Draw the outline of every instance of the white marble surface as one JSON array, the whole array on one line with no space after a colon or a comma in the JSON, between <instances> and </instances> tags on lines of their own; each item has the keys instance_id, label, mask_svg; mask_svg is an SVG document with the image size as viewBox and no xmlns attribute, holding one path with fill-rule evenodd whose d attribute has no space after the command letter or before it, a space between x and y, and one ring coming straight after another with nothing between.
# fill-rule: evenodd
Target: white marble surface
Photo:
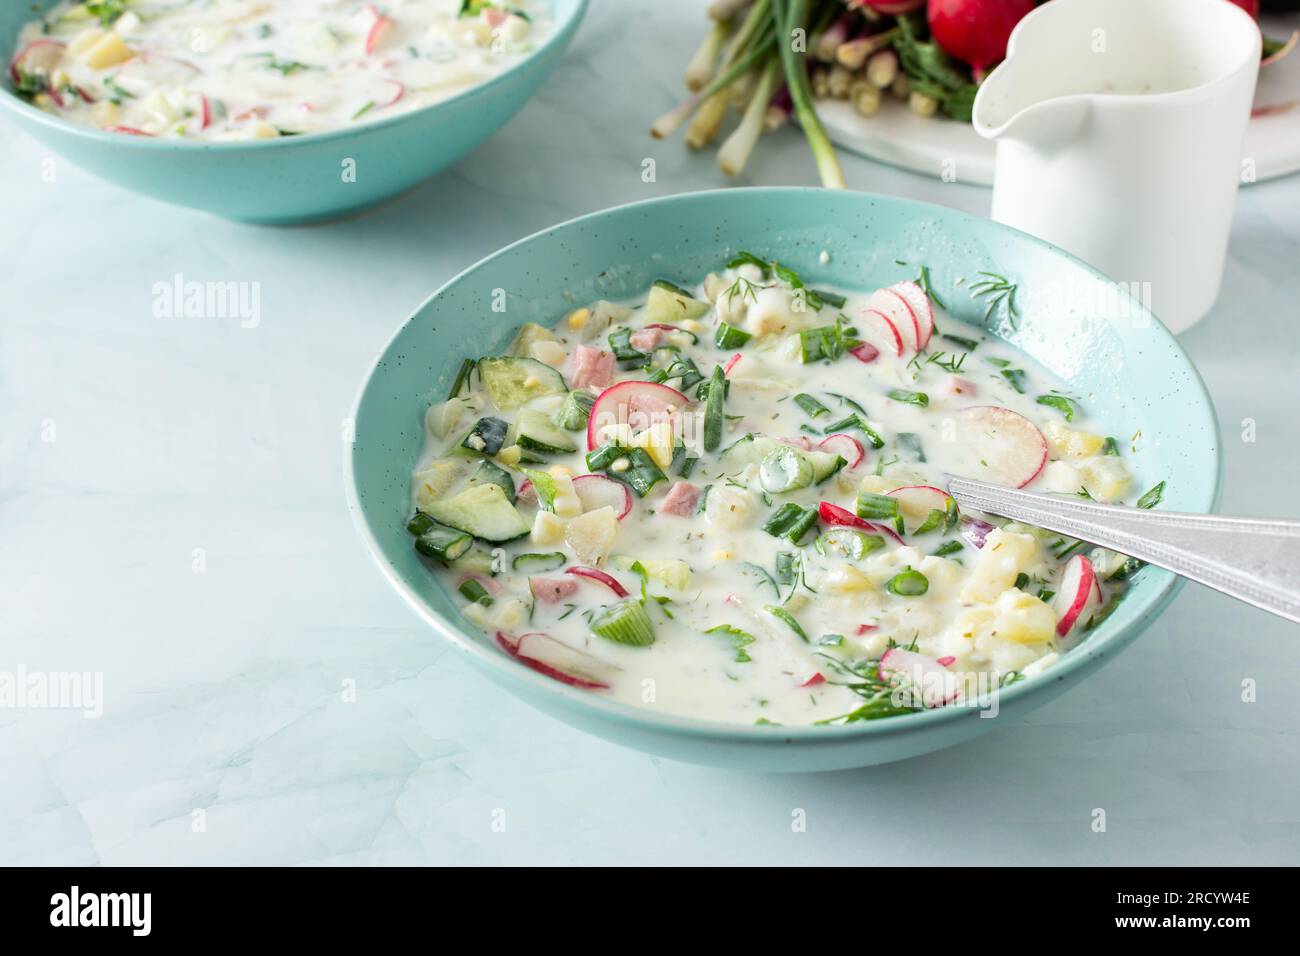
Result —
<instances>
[{"instance_id":1,"label":"white marble surface","mask_svg":"<svg viewBox=\"0 0 1300 956\"><path fill-rule=\"evenodd\" d=\"M268 230L229 224L125 194L56 159L56 183L41 180L46 151L6 126L0 141L0 669L103 671L105 713L97 720L62 710L0 709L0 863L1177 863L1300 863L1300 629L1191 587L1137 644L1093 680L1031 716L959 749L873 770L807 777L731 773L661 761L586 736L516 703L456 659L392 594L359 546L342 503L341 426L370 360L410 308L456 271L518 237L577 214L635 199L720 185L711 155L688 156L679 140L653 144L644 134L650 115L671 103L687 41L672 25L689 4L596 5L572 52L537 99L492 142L399 204L342 225ZM1225 511L1300 515L1300 324L1300 177L1247 189L1239 201L1224 296L1211 318L1183 338L1216 397L1226 440ZM261 323L153 317L151 288L173 276L261 283ZM847 158L850 185L985 212L989 194ZM764 142L747 182L810 183L813 166L794 132ZM658 183L641 182L642 158L657 159ZM1257 680L1258 702L1241 702L1242 679ZM1106 809L1106 833L1091 831L1093 808ZM806 810L807 832L792 832L793 810ZM1257 441L1241 441L1244 419L1256 422ZM342 700L344 682L355 681L356 702Z\"/></svg>"}]
</instances>

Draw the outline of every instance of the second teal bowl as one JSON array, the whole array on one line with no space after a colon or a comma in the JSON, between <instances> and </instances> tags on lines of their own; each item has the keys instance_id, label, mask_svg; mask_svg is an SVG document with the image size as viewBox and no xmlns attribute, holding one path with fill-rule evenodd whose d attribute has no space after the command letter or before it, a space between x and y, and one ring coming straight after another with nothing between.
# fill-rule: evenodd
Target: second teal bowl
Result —
<instances>
[{"instance_id":1,"label":"second teal bowl","mask_svg":"<svg viewBox=\"0 0 1300 956\"><path fill-rule=\"evenodd\" d=\"M11 92L7 76L0 83L0 107L33 137L87 171L139 193L234 220L266 224L293 224L338 218L384 202L427 179L463 157L503 126L536 92L569 46L589 0L551 0L555 26L553 34L522 62L489 81L442 102L387 119L325 133L250 142L197 142L127 136L73 125L31 106ZM0 48L7 63L23 25L57 0L8 2L0 6Z\"/></svg>"},{"instance_id":2,"label":"second teal bowl","mask_svg":"<svg viewBox=\"0 0 1300 956\"><path fill-rule=\"evenodd\" d=\"M841 727L763 727L704 722L622 705L548 679L508 658L461 617L454 599L415 554L404 526L410 503L410 475L423 441L423 414L429 403L443 399L461 359L503 349L521 322L553 323L577 303L638 296L658 277L694 283L742 248L778 258L815 283L869 289L914 276L926 264L936 290L956 317L981 325L986 304L972 298L966 284L982 270L1018 281L1019 328L1003 323L989 330L1038 360L1086 400L1090 413L1116 436L1141 435L1127 459L1143 488L1166 479L1165 509L1208 512L1216 505L1220 465L1218 420L1198 373L1165 328L1107 279L1063 252L1016 230L940 207L895 198L807 189L739 189L658 199L586 216L522 240L465 271L436 292L406 321L380 355L357 401L355 438L346 455L349 503L362 540L392 585L433 630L506 690L561 720L621 744L688 761L766 771L830 770L895 761L957 743L1022 717L1084 679L1136 638L1170 602L1180 582L1155 567L1143 570L1120 605L1087 639L1047 672L1002 690L996 719L970 708L945 708ZM506 292L506 311L493 307Z\"/></svg>"}]
</instances>

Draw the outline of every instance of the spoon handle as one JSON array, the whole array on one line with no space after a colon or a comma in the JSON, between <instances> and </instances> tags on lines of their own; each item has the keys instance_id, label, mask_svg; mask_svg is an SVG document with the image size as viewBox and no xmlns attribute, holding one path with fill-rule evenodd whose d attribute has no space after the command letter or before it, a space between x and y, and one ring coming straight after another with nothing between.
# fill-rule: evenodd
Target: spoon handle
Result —
<instances>
[{"instance_id":1,"label":"spoon handle","mask_svg":"<svg viewBox=\"0 0 1300 956\"><path fill-rule=\"evenodd\" d=\"M948 489L960 506L1009 518L1077 538L1166 569L1266 611L1300 623L1300 521L1150 511L1007 489L968 479L951 478Z\"/></svg>"}]
</instances>

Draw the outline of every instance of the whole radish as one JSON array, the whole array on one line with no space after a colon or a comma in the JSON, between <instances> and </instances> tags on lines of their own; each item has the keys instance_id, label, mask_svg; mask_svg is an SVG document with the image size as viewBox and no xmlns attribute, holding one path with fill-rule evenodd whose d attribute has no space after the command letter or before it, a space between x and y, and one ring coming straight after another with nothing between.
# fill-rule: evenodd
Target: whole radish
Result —
<instances>
[{"instance_id":1,"label":"whole radish","mask_svg":"<svg viewBox=\"0 0 1300 956\"><path fill-rule=\"evenodd\" d=\"M1005 57L1008 38L1016 24L1036 6L1036 0L928 0L927 16L932 37L946 53L970 65L977 81L982 80L987 70Z\"/></svg>"},{"instance_id":2,"label":"whole radish","mask_svg":"<svg viewBox=\"0 0 1300 956\"><path fill-rule=\"evenodd\" d=\"M1260 11L1260 0L1229 0L1243 9L1254 18L1258 19Z\"/></svg>"}]
</instances>

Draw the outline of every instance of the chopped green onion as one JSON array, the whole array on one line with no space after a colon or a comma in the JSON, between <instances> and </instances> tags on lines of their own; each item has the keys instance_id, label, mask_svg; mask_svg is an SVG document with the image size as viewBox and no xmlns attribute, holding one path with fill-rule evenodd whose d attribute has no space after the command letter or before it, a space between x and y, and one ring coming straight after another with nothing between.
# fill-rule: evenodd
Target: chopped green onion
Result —
<instances>
[{"instance_id":1,"label":"chopped green onion","mask_svg":"<svg viewBox=\"0 0 1300 956\"><path fill-rule=\"evenodd\" d=\"M725 373L720 365L716 365L709 380L705 403L703 430L703 446L705 451L714 451L719 447L722 435L724 404L726 389Z\"/></svg>"},{"instance_id":2,"label":"chopped green onion","mask_svg":"<svg viewBox=\"0 0 1300 956\"><path fill-rule=\"evenodd\" d=\"M1022 394L1026 392L1027 376L1023 369L1015 368L1004 368L1001 373L1002 377L1011 384L1016 391Z\"/></svg>"},{"instance_id":3,"label":"chopped green onion","mask_svg":"<svg viewBox=\"0 0 1300 956\"><path fill-rule=\"evenodd\" d=\"M752 334L744 330L731 325L725 322L721 322L715 336L715 345L720 349L733 349L742 347L752 338Z\"/></svg>"},{"instance_id":4,"label":"chopped green onion","mask_svg":"<svg viewBox=\"0 0 1300 956\"><path fill-rule=\"evenodd\" d=\"M829 408L812 396L805 393L799 393L794 396L794 402L812 418L816 418L824 414L829 414Z\"/></svg>"},{"instance_id":5,"label":"chopped green onion","mask_svg":"<svg viewBox=\"0 0 1300 956\"><path fill-rule=\"evenodd\" d=\"M929 404L929 397L926 393L900 389L893 389L887 393L887 397L897 402L911 404L926 408Z\"/></svg>"},{"instance_id":6,"label":"chopped green onion","mask_svg":"<svg viewBox=\"0 0 1300 956\"><path fill-rule=\"evenodd\" d=\"M620 470L611 465L606 471L607 476L628 485L640 497L645 497L659 482L668 480L666 476L653 459L643 448L625 449L620 456L629 462L628 467Z\"/></svg>"},{"instance_id":7,"label":"chopped green onion","mask_svg":"<svg viewBox=\"0 0 1300 956\"><path fill-rule=\"evenodd\" d=\"M855 412L845 418L829 425L823 429L823 434L831 434L855 430L861 431L868 439L873 448L878 449L884 446L884 441L876 431L863 419L859 413Z\"/></svg>"},{"instance_id":8,"label":"chopped green onion","mask_svg":"<svg viewBox=\"0 0 1300 956\"><path fill-rule=\"evenodd\" d=\"M818 514L815 509L806 509L792 502L784 504L774 512L762 526L764 531L774 537L785 537L796 545L806 532L816 524Z\"/></svg>"},{"instance_id":9,"label":"chopped green onion","mask_svg":"<svg viewBox=\"0 0 1300 956\"><path fill-rule=\"evenodd\" d=\"M477 579L467 578L460 585L458 589L460 594L473 603L488 607L493 604L493 599L484 587Z\"/></svg>"},{"instance_id":10,"label":"chopped green onion","mask_svg":"<svg viewBox=\"0 0 1300 956\"><path fill-rule=\"evenodd\" d=\"M601 445L587 454L585 458L588 470L592 472L603 471L624 454L623 450L614 440Z\"/></svg>"},{"instance_id":11,"label":"chopped green onion","mask_svg":"<svg viewBox=\"0 0 1300 956\"><path fill-rule=\"evenodd\" d=\"M858 517L873 520L893 520L899 518L899 504L898 499L887 495L868 492L859 492L856 502L855 510Z\"/></svg>"},{"instance_id":12,"label":"chopped green onion","mask_svg":"<svg viewBox=\"0 0 1300 956\"><path fill-rule=\"evenodd\" d=\"M605 608L593 617L590 623L591 630L597 635L613 642L630 646L643 647L654 643L655 637L652 623L644 606L638 600L626 599Z\"/></svg>"},{"instance_id":13,"label":"chopped green onion","mask_svg":"<svg viewBox=\"0 0 1300 956\"><path fill-rule=\"evenodd\" d=\"M559 569L567 563L567 556L562 552L551 552L547 553L525 553L517 555L512 559L512 569L523 572L532 573L542 573Z\"/></svg>"},{"instance_id":14,"label":"chopped green onion","mask_svg":"<svg viewBox=\"0 0 1300 956\"><path fill-rule=\"evenodd\" d=\"M924 595L928 591L929 583L928 579L924 574L907 566L903 571L891 578L885 586L889 592L900 596L911 597Z\"/></svg>"},{"instance_id":15,"label":"chopped green onion","mask_svg":"<svg viewBox=\"0 0 1300 956\"><path fill-rule=\"evenodd\" d=\"M964 547L963 542L954 539L945 542L934 552L934 556L939 557L944 557L962 551Z\"/></svg>"}]
</instances>

